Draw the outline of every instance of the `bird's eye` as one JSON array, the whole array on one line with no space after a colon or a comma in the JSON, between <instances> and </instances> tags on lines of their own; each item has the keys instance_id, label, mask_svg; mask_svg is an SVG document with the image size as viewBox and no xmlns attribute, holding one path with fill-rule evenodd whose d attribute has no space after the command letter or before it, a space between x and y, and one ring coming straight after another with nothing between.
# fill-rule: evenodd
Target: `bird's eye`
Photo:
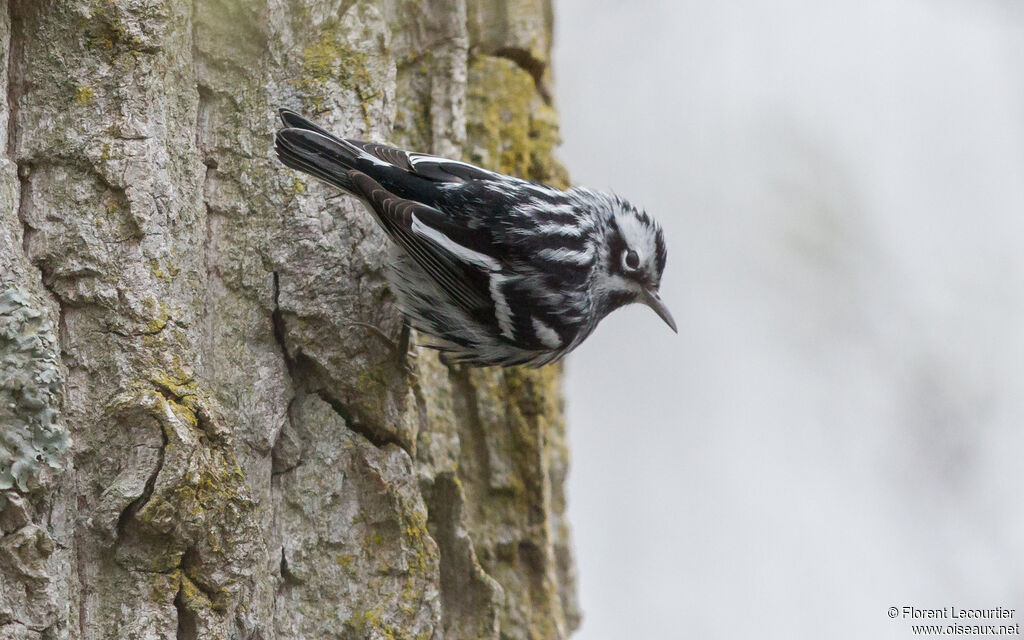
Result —
<instances>
[{"instance_id":1,"label":"bird's eye","mask_svg":"<svg viewBox=\"0 0 1024 640\"><path fill-rule=\"evenodd\" d=\"M623 253L622 261L625 268L630 271L635 270L639 267L640 260L636 251L629 249Z\"/></svg>"}]
</instances>

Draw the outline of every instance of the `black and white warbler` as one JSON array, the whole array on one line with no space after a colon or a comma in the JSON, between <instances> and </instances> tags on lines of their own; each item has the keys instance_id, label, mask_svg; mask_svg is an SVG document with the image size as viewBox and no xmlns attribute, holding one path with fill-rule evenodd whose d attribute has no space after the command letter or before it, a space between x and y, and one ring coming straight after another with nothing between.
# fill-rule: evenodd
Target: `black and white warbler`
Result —
<instances>
[{"instance_id":1,"label":"black and white warbler","mask_svg":"<svg viewBox=\"0 0 1024 640\"><path fill-rule=\"evenodd\" d=\"M621 198L580 187L563 191L455 161L370 142L338 138L289 110L279 112L285 127L276 134L276 153L283 163L361 198L397 248L389 274L390 285L409 324L428 337L427 345L447 353L448 360L479 366L541 365L554 362L579 345L609 312L635 301L649 306L675 331L677 326L658 293L667 255L662 229L653 219Z\"/></svg>"}]
</instances>

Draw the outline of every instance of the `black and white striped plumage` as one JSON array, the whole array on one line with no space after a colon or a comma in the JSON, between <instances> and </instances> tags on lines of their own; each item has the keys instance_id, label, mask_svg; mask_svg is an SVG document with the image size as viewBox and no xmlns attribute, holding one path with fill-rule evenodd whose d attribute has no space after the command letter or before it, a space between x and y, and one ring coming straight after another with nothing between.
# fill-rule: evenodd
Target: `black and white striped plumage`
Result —
<instances>
[{"instance_id":1,"label":"black and white striped plumage","mask_svg":"<svg viewBox=\"0 0 1024 640\"><path fill-rule=\"evenodd\" d=\"M657 294L667 254L662 231L653 219L620 198L580 187L563 191L454 161L378 144L337 138L289 110L279 111L285 127L276 136L276 152L283 163L360 197L397 248L390 270L390 285L411 325L428 337L428 345L446 352L450 360L479 366L540 365L554 362L579 345L609 312L636 301L651 306L674 331L675 323Z\"/></svg>"}]
</instances>

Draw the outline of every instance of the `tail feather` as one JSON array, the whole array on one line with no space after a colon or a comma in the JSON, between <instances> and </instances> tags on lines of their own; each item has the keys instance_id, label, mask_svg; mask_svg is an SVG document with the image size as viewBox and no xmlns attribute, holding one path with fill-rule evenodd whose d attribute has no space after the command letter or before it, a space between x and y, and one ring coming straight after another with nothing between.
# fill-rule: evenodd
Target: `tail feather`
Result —
<instances>
[{"instance_id":1,"label":"tail feather","mask_svg":"<svg viewBox=\"0 0 1024 640\"><path fill-rule=\"evenodd\" d=\"M379 144L339 138L290 110L279 109L279 117L286 127L276 133L275 142L276 152L282 163L346 191L359 195L348 172L354 170L367 174L386 189L402 198L430 204L438 197L437 184L434 180L417 174L414 170L407 153L400 149Z\"/></svg>"},{"instance_id":2,"label":"tail feather","mask_svg":"<svg viewBox=\"0 0 1024 640\"><path fill-rule=\"evenodd\" d=\"M277 157L282 163L291 168L307 174L321 181L341 189L351 192L352 184L346 175L335 174L333 175L326 172L314 165L309 163L301 158L279 148L277 151Z\"/></svg>"},{"instance_id":3,"label":"tail feather","mask_svg":"<svg viewBox=\"0 0 1024 640\"><path fill-rule=\"evenodd\" d=\"M288 128L302 129L318 133L336 142L342 142L341 139L301 116L295 112L285 108L279 108L278 114L283 124Z\"/></svg>"},{"instance_id":4,"label":"tail feather","mask_svg":"<svg viewBox=\"0 0 1024 640\"><path fill-rule=\"evenodd\" d=\"M347 191L352 191L353 185L348 175L349 170L356 168L356 162L359 156L359 150L341 140L309 129L287 128L278 132L275 139L278 157L286 166L309 174L321 180Z\"/></svg>"}]
</instances>

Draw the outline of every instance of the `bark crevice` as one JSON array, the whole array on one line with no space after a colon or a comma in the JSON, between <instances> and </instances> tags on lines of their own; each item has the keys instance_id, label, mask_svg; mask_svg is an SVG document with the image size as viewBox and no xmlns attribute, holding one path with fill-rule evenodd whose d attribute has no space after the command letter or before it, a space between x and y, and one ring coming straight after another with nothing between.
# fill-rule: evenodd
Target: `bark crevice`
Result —
<instances>
[{"instance_id":1,"label":"bark crevice","mask_svg":"<svg viewBox=\"0 0 1024 640\"><path fill-rule=\"evenodd\" d=\"M288 349L286 340L287 330L285 320L280 305L280 277L278 271L272 271L272 303L271 322L273 337L287 368L288 374L294 384L296 380L296 362Z\"/></svg>"},{"instance_id":2,"label":"bark crevice","mask_svg":"<svg viewBox=\"0 0 1024 640\"><path fill-rule=\"evenodd\" d=\"M23 43L20 22L18 18L18 10L20 6L20 0L9 0L7 4L8 21L10 28L7 57L7 78L6 97L8 113L7 132L7 144L6 151L8 156L12 161L16 161L17 135L17 122L20 96L22 91L22 82L20 68L23 63Z\"/></svg>"},{"instance_id":3,"label":"bark crevice","mask_svg":"<svg viewBox=\"0 0 1024 640\"><path fill-rule=\"evenodd\" d=\"M185 582L186 578L182 577L180 581L178 590L173 603L177 616L176 640L198 640L199 636L198 627L198 619L196 615L188 606L185 597L186 586Z\"/></svg>"},{"instance_id":4,"label":"bark crevice","mask_svg":"<svg viewBox=\"0 0 1024 640\"><path fill-rule=\"evenodd\" d=\"M17 208L15 215L21 226L22 251L28 263L38 270L40 284L52 299L58 313L57 321L58 327L63 327L64 317L63 302L47 281L43 268L32 260L29 243L32 230L28 221L29 210L32 205L29 175L31 168L29 164L21 161L17 158L19 128L20 102L23 91L24 44L21 22L19 18L20 0L9 0L7 7L10 29L7 56L7 91L6 96L7 112L7 145L5 150L9 160L14 164L18 183Z\"/></svg>"},{"instance_id":5,"label":"bark crevice","mask_svg":"<svg viewBox=\"0 0 1024 640\"><path fill-rule=\"evenodd\" d=\"M319 387L315 392L318 397L331 407L334 412L345 421L346 426L363 437L377 448L381 448L392 445L405 449L403 443L396 437L373 430L357 420L353 413L346 405L336 398L327 390ZM303 357L302 361L312 363L309 359Z\"/></svg>"},{"instance_id":6,"label":"bark crevice","mask_svg":"<svg viewBox=\"0 0 1024 640\"><path fill-rule=\"evenodd\" d=\"M161 444L157 454L156 464L148 477L141 494L127 505L119 514L115 529L118 539L123 539L127 533L127 528L134 519L136 514L147 504L152 497L158 476L163 469L168 442L168 438L165 428L160 425ZM165 391L161 393L166 396L168 392Z\"/></svg>"}]
</instances>

